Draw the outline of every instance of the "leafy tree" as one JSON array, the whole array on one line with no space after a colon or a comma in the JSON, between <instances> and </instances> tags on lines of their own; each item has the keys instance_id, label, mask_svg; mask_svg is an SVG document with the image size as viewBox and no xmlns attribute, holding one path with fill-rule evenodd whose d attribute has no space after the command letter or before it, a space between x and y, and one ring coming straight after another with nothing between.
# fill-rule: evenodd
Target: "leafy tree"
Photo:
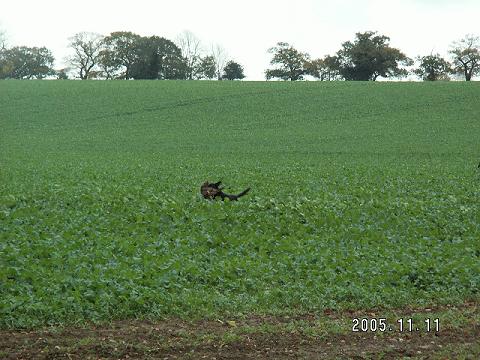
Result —
<instances>
[{"instance_id":1,"label":"leafy tree","mask_svg":"<svg viewBox=\"0 0 480 360\"><path fill-rule=\"evenodd\" d=\"M44 47L34 47L19 46L8 49L4 49L0 50L0 78L26 79L30 79L34 78L41 79L47 76L56 74L52 67L53 67L54 58L50 50Z\"/></svg>"},{"instance_id":2,"label":"leafy tree","mask_svg":"<svg viewBox=\"0 0 480 360\"><path fill-rule=\"evenodd\" d=\"M241 79L245 78L243 67L239 64L233 61L229 61L224 68L223 71L222 79L230 80Z\"/></svg>"},{"instance_id":3,"label":"leafy tree","mask_svg":"<svg viewBox=\"0 0 480 360\"><path fill-rule=\"evenodd\" d=\"M314 59L305 63L305 70L306 74L312 76L321 80L321 81L325 80L324 77L324 64L323 59L318 58L320 59Z\"/></svg>"},{"instance_id":4,"label":"leafy tree","mask_svg":"<svg viewBox=\"0 0 480 360\"><path fill-rule=\"evenodd\" d=\"M199 79L212 79L216 77L216 64L215 60L213 56L209 55L202 58L201 59L195 70L196 78Z\"/></svg>"},{"instance_id":5,"label":"leafy tree","mask_svg":"<svg viewBox=\"0 0 480 360\"><path fill-rule=\"evenodd\" d=\"M131 73L131 68L138 59L138 53L142 36L133 33L121 31L122 32L113 32L104 39L104 48L100 55L100 64L106 76L128 79L132 78Z\"/></svg>"},{"instance_id":6,"label":"leafy tree","mask_svg":"<svg viewBox=\"0 0 480 360\"><path fill-rule=\"evenodd\" d=\"M305 66L306 74L310 75L322 81L331 81L340 79L339 67L338 66L338 62L337 57L327 56L322 59L316 59L306 62Z\"/></svg>"},{"instance_id":7,"label":"leafy tree","mask_svg":"<svg viewBox=\"0 0 480 360\"><path fill-rule=\"evenodd\" d=\"M158 72L159 67L158 65L159 57L154 45L151 40L147 37L140 37L137 41L133 50L134 60L129 66L128 74L128 78L139 79L158 79Z\"/></svg>"},{"instance_id":8,"label":"leafy tree","mask_svg":"<svg viewBox=\"0 0 480 360\"><path fill-rule=\"evenodd\" d=\"M76 34L70 38L70 42L69 46L73 49L74 53L69 59L69 61L73 68L77 70L79 78L83 80L88 79L92 77L91 73L98 64L103 44L103 36L99 34L87 32L82 32Z\"/></svg>"},{"instance_id":9,"label":"leafy tree","mask_svg":"<svg viewBox=\"0 0 480 360\"><path fill-rule=\"evenodd\" d=\"M61 69L56 71L56 75L58 80L68 80L68 73L67 75L68 70L66 69Z\"/></svg>"},{"instance_id":10,"label":"leafy tree","mask_svg":"<svg viewBox=\"0 0 480 360\"><path fill-rule=\"evenodd\" d=\"M162 37L153 36L149 39L152 42L154 51L158 56L158 79L186 79L186 65L184 57L183 57L180 49L174 42Z\"/></svg>"},{"instance_id":11,"label":"leafy tree","mask_svg":"<svg viewBox=\"0 0 480 360\"><path fill-rule=\"evenodd\" d=\"M450 63L444 59L438 54L436 54L416 58L419 63L418 67L413 72L422 79L426 81L449 80L449 75L452 71Z\"/></svg>"},{"instance_id":12,"label":"leafy tree","mask_svg":"<svg viewBox=\"0 0 480 360\"><path fill-rule=\"evenodd\" d=\"M268 52L274 54L270 64L276 66L274 69L268 69L265 71L266 79L277 78L294 81L303 79L303 75L306 74L305 65L309 59L309 55L298 51L287 43L279 42L276 46L269 49Z\"/></svg>"},{"instance_id":13,"label":"leafy tree","mask_svg":"<svg viewBox=\"0 0 480 360\"><path fill-rule=\"evenodd\" d=\"M326 75L326 79L329 81L338 80L342 79L342 77L340 73L340 64L339 60L337 56L333 56L327 55L323 60L325 68Z\"/></svg>"},{"instance_id":14,"label":"leafy tree","mask_svg":"<svg viewBox=\"0 0 480 360\"><path fill-rule=\"evenodd\" d=\"M453 60L454 70L457 73L465 75L465 81L471 81L473 76L480 74L480 37L471 35L466 35L464 38L453 43L450 52Z\"/></svg>"},{"instance_id":15,"label":"leafy tree","mask_svg":"<svg viewBox=\"0 0 480 360\"><path fill-rule=\"evenodd\" d=\"M389 46L390 37L382 35L376 35L376 32L367 31L363 33L357 33L354 41L347 41L342 44L342 48L337 53L338 64L340 75L347 80L359 80L366 81L370 80L375 81L379 76L387 78L390 77L400 77L409 74L406 70L401 68L402 65L407 66L413 62L408 58L399 50Z\"/></svg>"},{"instance_id":16,"label":"leafy tree","mask_svg":"<svg viewBox=\"0 0 480 360\"><path fill-rule=\"evenodd\" d=\"M187 70L185 60L182 56L180 48L171 41L162 37L154 36L150 37L144 37L139 40L136 52L136 60L132 65L130 71L130 76L135 79L185 79Z\"/></svg>"},{"instance_id":17,"label":"leafy tree","mask_svg":"<svg viewBox=\"0 0 480 360\"><path fill-rule=\"evenodd\" d=\"M122 65L115 56L115 54L111 49L105 48L99 52L98 66L101 71L101 76L107 80L112 79L118 78L122 78L126 75L120 73L121 71Z\"/></svg>"}]
</instances>

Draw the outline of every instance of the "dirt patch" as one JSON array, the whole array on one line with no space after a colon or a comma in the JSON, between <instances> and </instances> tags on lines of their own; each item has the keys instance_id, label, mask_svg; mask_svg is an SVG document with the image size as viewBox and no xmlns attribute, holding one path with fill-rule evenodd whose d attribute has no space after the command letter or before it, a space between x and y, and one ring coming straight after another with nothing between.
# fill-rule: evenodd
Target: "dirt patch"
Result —
<instances>
[{"instance_id":1,"label":"dirt patch","mask_svg":"<svg viewBox=\"0 0 480 360\"><path fill-rule=\"evenodd\" d=\"M5 359L200 359L325 359L418 358L427 359L468 358L475 359L480 358L480 331L478 306L474 303L466 303L461 306L430 309L400 309L393 312L407 316L434 313L444 321L439 332L434 331L351 332L351 317L376 314L380 311L346 312L327 311L320 315L307 314L300 316L252 316L246 319L226 320L207 320L191 322L174 319L156 322L148 321L121 321L102 326L55 328L30 331L0 331L0 358Z\"/></svg>"}]
</instances>

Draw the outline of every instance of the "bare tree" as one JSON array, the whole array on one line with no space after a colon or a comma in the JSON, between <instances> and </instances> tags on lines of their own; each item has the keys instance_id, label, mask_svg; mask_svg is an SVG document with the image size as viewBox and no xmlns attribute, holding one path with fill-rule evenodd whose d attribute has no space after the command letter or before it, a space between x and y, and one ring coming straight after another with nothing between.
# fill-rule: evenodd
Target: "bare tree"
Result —
<instances>
[{"instance_id":1,"label":"bare tree","mask_svg":"<svg viewBox=\"0 0 480 360\"><path fill-rule=\"evenodd\" d=\"M457 73L465 75L465 81L470 81L472 77L480 73L480 37L472 35L466 35L463 39L456 41L452 44L450 52L453 61L454 69Z\"/></svg>"},{"instance_id":2,"label":"bare tree","mask_svg":"<svg viewBox=\"0 0 480 360\"><path fill-rule=\"evenodd\" d=\"M222 80L223 71L228 61L228 55L224 47L218 44L212 46L212 56L215 62L215 69L216 75L218 80Z\"/></svg>"},{"instance_id":3,"label":"bare tree","mask_svg":"<svg viewBox=\"0 0 480 360\"><path fill-rule=\"evenodd\" d=\"M202 47L201 42L192 32L186 30L177 36L176 45L181 49L182 55L186 60L187 70L187 79L191 80L195 78L196 76L195 72L201 60L201 56L203 51Z\"/></svg>"},{"instance_id":4,"label":"bare tree","mask_svg":"<svg viewBox=\"0 0 480 360\"><path fill-rule=\"evenodd\" d=\"M98 64L103 44L103 36L97 33L85 32L80 32L71 37L69 46L73 49L74 53L68 60L72 67L78 71L79 78L83 80L91 78L96 73L94 69Z\"/></svg>"},{"instance_id":5,"label":"bare tree","mask_svg":"<svg viewBox=\"0 0 480 360\"><path fill-rule=\"evenodd\" d=\"M6 36L4 30L0 29L0 78L5 78L8 71L6 64L7 56Z\"/></svg>"},{"instance_id":6,"label":"bare tree","mask_svg":"<svg viewBox=\"0 0 480 360\"><path fill-rule=\"evenodd\" d=\"M6 46L7 36L5 30L4 30L0 28L0 50L5 50L7 45Z\"/></svg>"}]
</instances>

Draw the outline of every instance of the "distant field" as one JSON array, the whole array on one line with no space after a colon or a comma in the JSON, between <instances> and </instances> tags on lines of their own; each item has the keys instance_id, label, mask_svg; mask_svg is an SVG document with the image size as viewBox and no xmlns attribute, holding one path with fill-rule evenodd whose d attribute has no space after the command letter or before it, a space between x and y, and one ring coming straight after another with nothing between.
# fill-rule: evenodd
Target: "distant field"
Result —
<instances>
[{"instance_id":1,"label":"distant field","mask_svg":"<svg viewBox=\"0 0 480 360\"><path fill-rule=\"evenodd\" d=\"M344 309L416 307L478 301L480 288L480 154L480 83L336 83L120 81L0 81L0 328L14 328L135 318L240 316L244 314L289 314ZM232 193L251 187L252 191L238 202L208 202L198 195L201 182L222 179Z\"/></svg>"}]
</instances>

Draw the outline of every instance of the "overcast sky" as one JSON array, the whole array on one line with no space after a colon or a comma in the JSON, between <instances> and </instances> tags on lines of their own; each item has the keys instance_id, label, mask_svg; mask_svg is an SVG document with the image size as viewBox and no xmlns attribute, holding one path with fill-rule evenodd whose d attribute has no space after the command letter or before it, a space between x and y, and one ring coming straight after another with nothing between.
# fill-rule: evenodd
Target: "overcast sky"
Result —
<instances>
[{"instance_id":1,"label":"overcast sky","mask_svg":"<svg viewBox=\"0 0 480 360\"><path fill-rule=\"evenodd\" d=\"M143 35L158 35L173 40L184 30L192 31L202 42L207 50L214 44L220 44L225 48L230 58L242 64L248 80L262 80L271 56L266 51L280 41L287 42L315 58L334 53L340 48L342 42L353 39L355 32L373 30L390 37L392 46L397 47L410 57L438 52L446 57L450 43L469 33L480 35L480 0L293 0L245 0L241 1L211 0L172 0L168 1L152 0L118 1L110 0L83 0L79 1L61 0L12 0L2 2L0 9L0 28L7 32L9 45L45 46L52 50L57 60L56 67L63 67L63 59L68 53L68 38L77 32L86 31L96 32L106 35L114 31L130 31Z\"/></svg>"}]
</instances>

